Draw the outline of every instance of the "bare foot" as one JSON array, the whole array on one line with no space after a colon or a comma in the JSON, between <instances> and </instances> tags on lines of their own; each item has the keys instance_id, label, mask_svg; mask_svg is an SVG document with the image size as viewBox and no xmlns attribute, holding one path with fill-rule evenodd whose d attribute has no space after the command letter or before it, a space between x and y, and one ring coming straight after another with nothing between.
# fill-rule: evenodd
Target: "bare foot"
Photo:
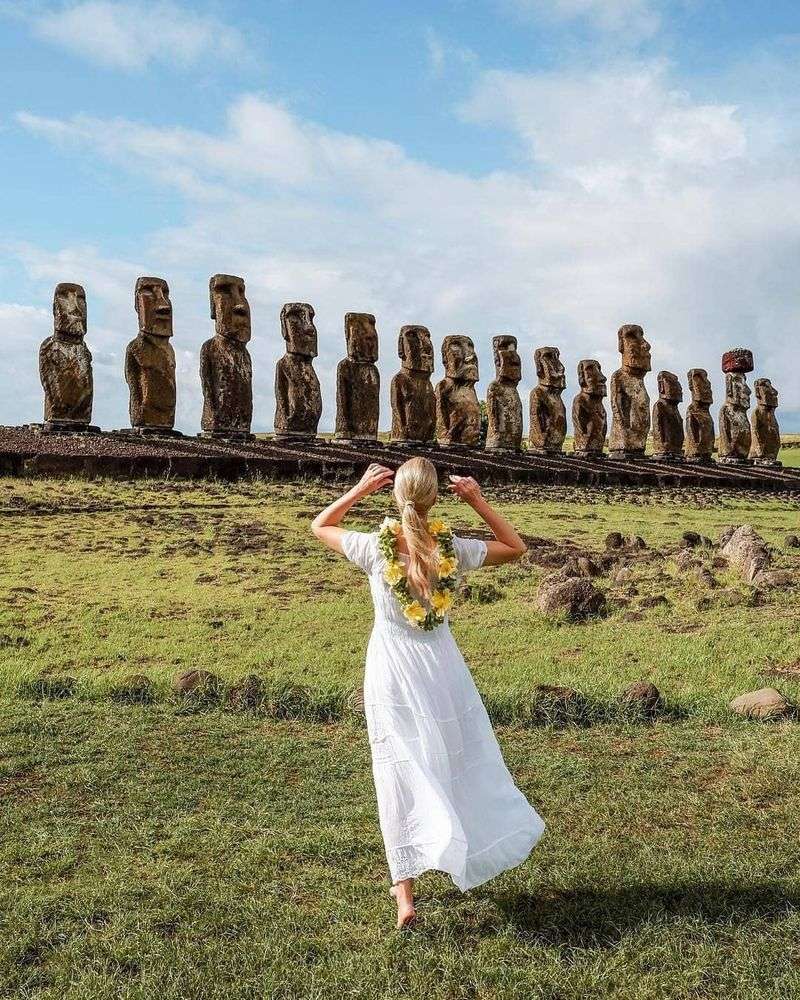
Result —
<instances>
[{"instance_id":1,"label":"bare foot","mask_svg":"<svg viewBox=\"0 0 800 1000\"><path fill-rule=\"evenodd\" d=\"M395 898L397 905L397 929L403 929L412 926L416 920L416 911L413 896L413 881L408 879L391 886L389 893Z\"/></svg>"}]
</instances>

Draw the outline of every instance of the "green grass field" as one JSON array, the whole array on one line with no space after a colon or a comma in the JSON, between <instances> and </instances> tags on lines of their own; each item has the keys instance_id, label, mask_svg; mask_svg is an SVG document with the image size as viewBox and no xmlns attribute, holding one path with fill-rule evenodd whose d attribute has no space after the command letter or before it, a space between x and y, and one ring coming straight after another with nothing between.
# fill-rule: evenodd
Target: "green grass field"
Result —
<instances>
[{"instance_id":1,"label":"green grass field","mask_svg":"<svg viewBox=\"0 0 800 1000\"><path fill-rule=\"evenodd\" d=\"M726 708L731 696L769 683L800 702L797 586L756 593L704 554L719 584L710 590L675 561L681 532L692 529L715 538L725 525L750 522L776 546L776 564L800 570L800 550L784 548L785 534L800 531L799 503L785 498L739 499L706 493L504 489L492 495L528 538L531 552L520 564L477 571L453 613L453 629L489 706L511 771L547 822L546 836L527 863L463 897L443 875L431 874L420 881L420 924L412 933L395 933L363 724L347 705L360 678L371 619L367 582L357 569L316 544L307 524L335 492L319 485L0 480L0 997L26 1000L318 998L660 998L793 998L800 992L800 725L795 721L766 724L743 721ZM544 618L533 605L544 552L602 552L608 531L640 534L648 544L623 585L599 578L611 601L610 616L580 625ZM229 683L251 672L264 677L270 697L258 711L174 700L169 686L177 670L209 668ZM534 725L529 710L536 684L570 685L585 693L593 710L578 726ZM619 690L638 677L658 684L669 710L653 723L629 721L618 707ZM130 674L145 674L156 686L153 704L125 705L109 697ZM67 676L78 681L71 698L41 700L26 693L32 681ZM369 498L346 524L371 529L390 508L389 494ZM471 510L448 500L440 512L460 532L480 527Z\"/></svg>"}]
</instances>

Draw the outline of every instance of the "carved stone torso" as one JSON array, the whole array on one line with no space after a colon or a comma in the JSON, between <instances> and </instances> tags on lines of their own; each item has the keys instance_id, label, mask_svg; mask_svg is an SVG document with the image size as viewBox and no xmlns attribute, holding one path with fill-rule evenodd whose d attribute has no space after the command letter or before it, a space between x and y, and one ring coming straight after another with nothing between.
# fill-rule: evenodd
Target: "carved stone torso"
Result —
<instances>
[{"instance_id":1,"label":"carved stone torso","mask_svg":"<svg viewBox=\"0 0 800 1000\"><path fill-rule=\"evenodd\" d=\"M607 412L602 398L582 391L575 396L572 406L572 416L574 436L574 452L589 455L598 455L604 452L607 433Z\"/></svg>"},{"instance_id":2,"label":"carved stone torso","mask_svg":"<svg viewBox=\"0 0 800 1000\"><path fill-rule=\"evenodd\" d=\"M335 435L343 439L377 439L379 414L380 374L375 363L354 361L346 357L338 363L336 398L337 403Z\"/></svg>"},{"instance_id":3,"label":"carved stone torso","mask_svg":"<svg viewBox=\"0 0 800 1000\"><path fill-rule=\"evenodd\" d=\"M611 377L609 390L612 412L612 423L609 444L610 452L644 454L646 443L650 428L650 402L643 377L619 369Z\"/></svg>"},{"instance_id":4,"label":"carved stone torso","mask_svg":"<svg viewBox=\"0 0 800 1000\"><path fill-rule=\"evenodd\" d=\"M709 461L715 449L715 430L713 418L707 405L692 402L687 406L685 421L685 452L686 458L696 461Z\"/></svg>"},{"instance_id":5,"label":"carved stone torso","mask_svg":"<svg viewBox=\"0 0 800 1000\"><path fill-rule=\"evenodd\" d=\"M432 441L436 434L436 397L429 372L403 368L393 377L390 388L392 417L391 441L427 443Z\"/></svg>"},{"instance_id":6,"label":"carved stone torso","mask_svg":"<svg viewBox=\"0 0 800 1000\"><path fill-rule=\"evenodd\" d=\"M489 450L520 451L523 432L523 412L522 403L516 384L495 378L488 386L486 399L488 422L487 435L485 448Z\"/></svg>"},{"instance_id":7,"label":"carved stone torso","mask_svg":"<svg viewBox=\"0 0 800 1000\"><path fill-rule=\"evenodd\" d=\"M45 398L44 409L44 421L73 421L77 426L88 426L91 422L93 395L92 355L83 340L65 340L51 335L41 345L39 355L39 370Z\"/></svg>"},{"instance_id":8,"label":"carved stone torso","mask_svg":"<svg viewBox=\"0 0 800 1000\"><path fill-rule=\"evenodd\" d=\"M437 438L440 445L459 445L475 447L479 444L481 426L480 407L473 382L466 382L445 377L436 386Z\"/></svg>"},{"instance_id":9,"label":"carved stone torso","mask_svg":"<svg viewBox=\"0 0 800 1000\"><path fill-rule=\"evenodd\" d=\"M274 429L276 435L293 436L301 438L312 438L316 436L318 424L322 411L322 399L319 381L310 357L288 352L277 361L275 380L275 392L276 406Z\"/></svg>"},{"instance_id":10,"label":"carved stone torso","mask_svg":"<svg viewBox=\"0 0 800 1000\"><path fill-rule=\"evenodd\" d=\"M531 450L541 453L562 453L567 430L566 409L561 396L561 389L538 385L531 391L529 399L529 416L530 420L529 439Z\"/></svg>"},{"instance_id":11,"label":"carved stone torso","mask_svg":"<svg viewBox=\"0 0 800 1000\"><path fill-rule=\"evenodd\" d=\"M684 432L680 413L677 402L661 399L657 399L653 406L652 417L653 439L653 450L654 456L672 458L682 457L684 445Z\"/></svg>"},{"instance_id":12,"label":"carved stone torso","mask_svg":"<svg viewBox=\"0 0 800 1000\"><path fill-rule=\"evenodd\" d=\"M756 464L776 464L781 445L779 425L776 417L774 408L757 404L751 415L751 430L752 442L749 457L755 460Z\"/></svg>"},{"instance_id":13,"label":"carved stone torso","mask_svg":"<svg viewBox=\"0 0 800 1000\"><path fill-rule=\"evenodd\" d=\"M175 354L169 339L140 333L127 347L125 372L130 391L130 402L129 407L131 426L135 428L159 428L172 429L174 425L176 402Z\"/></svg>"},{"instance_id":14,"label":"carved stone torso","mask_svg":"<svg viewBox=\"0 0 800 1000\"><path fill-rule=\"evenodd\" d=\"M727 400L720 410L719 419L719 460L724 463L740 463L748 460L752 438L750 425L746 409Z\"/></svg>"},{"instance_id":15,"label":"carved stone torso","mask_svg":"<svg viewBox=\"0 0 800 1000\"><path fill-rule=\"evenodd\" d=\"M200 357L201 380L204 396L204 404L201 425L203 432L223 434L227 432L249 435L252 421L253 402L252 395L252 363L250 354L245 344L216 334L202 345Z\"/></svg>"}]
</instances>

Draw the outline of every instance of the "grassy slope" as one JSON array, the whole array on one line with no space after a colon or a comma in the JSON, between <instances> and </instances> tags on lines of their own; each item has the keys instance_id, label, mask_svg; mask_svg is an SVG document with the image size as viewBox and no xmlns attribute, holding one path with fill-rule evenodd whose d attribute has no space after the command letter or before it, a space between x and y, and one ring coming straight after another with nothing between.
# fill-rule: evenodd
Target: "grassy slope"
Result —
<instances>
[{"instance_id":1,"label":"grassy slope","mask_svg":"<svg viewBox=\"0 0 800 1000\"><path fill-rule=\"evenodd\" d=\"M653 727L502 731L500 737L510 769L549 823L547 834L528 863L464 897L442 875L429 875L421 882L421 927L411 935L394 935L364 731L350 727L273 723L245 715L181 714L169 706L127 707L73 700L36 706L17 700L1 704L0 742L0 997L45 1000L239 1000L245 998L482 998L727 998L793 998L800 990L800 881L800 765L795 728L784 726L660 724Z\"/></svg>"},{"instance_id":2,"label":"grassy slope","mask_svg":"<svg viewBox=\"0 0 800 1000\"><path fill-rule=\"evenodd\" d=\"M21 679L46 673L76 674L86 694L100 693L126 673L143 672L166 689L175 670L204 666L232 679L254 670L278 682L306 685L314 692L347 692L360 678L372 613L365 580L356 568L318 546L307 528L310 517L334 496L332 488L272 484L228 486L154 482L126 484L0 480L0 597L0 689L11 690ZM709 592L669 561L635 569L639 594L605 620L577 626L550 620L535 611L532 597L543 570L519 565L475 572L472 581L491 581L501 587L502 599L490 604L461 602L453 616L453 628L488 700L515 702L537 683L569 684L603 700L613 697L623 683L645 675L663 688L669 699L707 714L719 713L732 695L761 683L763 670L798 659L795 590L772 591L765 606L727 606L728 598L747 589L723 571L720 590ZM552 489L502 506L527 535L571 540L598 551L608 531L638 532L653 546L673 545L687 527L715 537L725 524L751 522L776 544L799 525L797 505L775 498L753 504L728 499L691 507L682 493L628 499L615 493ZM391 505L389 495L372 498L345 523L366 529L374 526ZM470 509L449 502L440 511L459 530L479 526ZM662 592L670 602L662 608L641 608L643 599ZM800 558L787 550L781 559L797 567ZM698 611L698 601L710 596L711 606ZM798 694L797 685L785 684L786 693Z\"/></svg>"}]
</instances>

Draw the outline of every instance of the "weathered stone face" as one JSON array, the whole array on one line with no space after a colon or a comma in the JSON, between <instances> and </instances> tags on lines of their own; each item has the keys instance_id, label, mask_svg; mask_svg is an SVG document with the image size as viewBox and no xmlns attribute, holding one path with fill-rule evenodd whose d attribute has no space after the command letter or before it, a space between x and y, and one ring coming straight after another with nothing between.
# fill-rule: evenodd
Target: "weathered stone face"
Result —
<instances>
[{"instance_id":1,"label":"weathered stone face","mask_svg":"<svg viewBox=\"0 0 800 1000\"><path fill-rule=\"evenodd\" d=\"M352 361L362 363L375 363L378 359L378 337L374 315L359 313L347 313L345 317L345 329L347 356Z\"/></svg>"},{"instance_id":2,"label":"weathered stone face","mask_svg":"<svg viewBox=\"0 0 800 1000\"><path fill-rule=\"evenodd\" d=\"M236 276L219 274L212 277L209 284L211 317L215 322L215 335L203 344L200 354L200 376L204 399L201 427L206 435L223 437L247 437L250 433L252 418L252 361L246 345L251 337L251 320L249 304L246 297L244 280Z\"/></svg>"},{"instance_id":3,"label":"weathered stone face","mask_svg":"<svg viewBox=\"0 0 800 1000\"><path fill-rule=\"evenodd\" d=\"M164 279L153 277L141 277L136 281L135 292L135 307L138 318L140 332L151 336L169 338L173 335L172 312L172 305L170 300L168 284Z\"/></svg>"},{"instance_id":4,"label":"weathered stone face","mask_svg":"<svg viewBox=\"0 0 800 1000\"><path fill-rule=\"evenodd\" d=\"M741 373L727 373L726 378L726 399L720 411L719 420L719 461L724 464L748 464L752 438L751 430L747 415L750 399L750 389L747 384L745 375Z\"/></svg>"},{"instance_id":5,"label":"weathered stone face","mask_svg":"<svg viewBox=\"0 0 800 1000\"><path fill-rule=\"evenodd\" d=\"M479 377L477 358L472 340L467 336L453 335L444 338L442 346L442 358L447 376L436 386L437 430L437 440L441 446L477 446L480 438L480 408L474 386Z\"/></svg>"},{"instance_id":6,"label":"weathered stone face","mask_svg":"<svg viewBox=\"0 0 800 1000\"><path fill-rule=\"evenodd\" d=\"M531 450L540 454L562 454L567 428L566 411L561 395L566 385L564 366L561 362L559 349L553 347L542 347L533 352L539 384L531 391L529 399L529 416L530 420L529 441Z\"/></svg>"},{"instance_id":7,"label":"weathered stone face","mask_svg":"<svg viewBox=\"0 0 800 1000\"><path fill-rule=\"evenodd\" d=\"M335 437L341 440L376 440L378 431L380 379L378 368L374 363L378 357L378 337L375 325L375 317L370 314L348 313L345 317L345 334L348 356L340 362L337 368L337 384L336 395L337 403Z\"/></svg>"},{"instance_id":8,"label":"weathered stone face","mask_svg":"<svg viewBox=\"0 0 800 1000\"><path fill-rule=\"evenodd\" d=\"M430 378L434 365L433 346L428 328L416 325L408 325L401 328L398 339L398 355L402 361L401 369L392 379L390 393L392 416L391 441L400 444L425 444L433 441L436 431L436 397Z\"/></svg>"},{"instance_id":9,"label":"weathered stone face","mask_svg":"<svg viewBox=\"0 0 800 1000\"><path fill-rule=\"evenodd\" d=\"M244 344L248 343L251 338L251 317L249 304L245 294L245 282L241 277L223 274L217 274L212 277L209 284L211 316L215 321L215 331L217 336Z\"/></svg>"},{"instance_id":10,"label":"weathered stone face","mask_svg":"<svg viewBox=\"0 0 800 1000\"><path fill-rule=\"evenodd\" d=\"M622 367L612 375L610 383L610 396L612 411L612 423L609 444L611 458L629 459L643 458L651 420L649 396L644 383L644 376L651 368L650 346L641 327L637 325L623 325L618 332L618 345L622 358Z\"/></svg>"},{"instance_id":11,"label":"weathered stone face","mask_svg":"<svg viewBox=\"0 0 800 1000\"><path fill-rule=\"evenodd\" d=\"M687 408L685 422L685 455L688 462L708 464L715 449L715 427L709 408L713 400L712 387L706 371L702 369L691 369L688 373L688 379L692 400Z\"/></svg>"},{"instance_id":12,"label":"weathered stone face","mask_svg":"<svg viewBox=\"0 0 800 1000\"><path fill-rule=\"evenodd\" d=\"M775 415L775 410L778 404L778 394L770 379L761 378L754 381L754 385L757 403L751 417L751 425L752 441L749 456L758 465L779 466L778 457L781 445L779 425Z\"/></svg>"},{"instance_id":13,"label":"weathered stone face","mask_svg":"<svg viewBox=\"0 0 800 1000\"><path fill-rule=\"evenodd\" d=\"M401 328L398 341L398 354L401 360L403 368L408 371L414 371L431 374L434 369L434 352L430 332L426 327L417 325L408 325Z\"/></svg>"},{"instance_id":14,"label":"weathered stone face","mask_svg":"<svg viewBox=\"0 0 800 1000\"><path fill-rule=\"evenodd\" d=\"M676 374L662 370L658 375L659 399L654 403L652 417L654 459L664 461L678 461L683 459L684 432L678 404L682 399L682 388Z\"/></svg>"},{"instance_id":15,"label":"weathered stone face","mask_svg":"<svg viewBox=\"0 0 800 1000\"><path fill-rule=\"evenodd\" d=\"M445 369L446 377L464 383L474 383L478 381L479 377L477 357L472 339L463 335L449 335L444 338L442 346L442 359Z\"/></svg>"},{"instance_id":16,"label":"weathered stone face","mask_svg":"<svg viewBox=\"0 0 800 1000\"><path fill-rule=\"evenodd\" d=\"M54 333L41 344L39 355L39 372L44 394L44 418L47 430L85 430L91 422L93 395L92 356L84 342L87 316L85 291L82 286L71 283L62 283L56 286L53 303Z\"/></svg>"},{"instance_id":17,"label":"weathered stone face","mask_svg":"<svg viewBox=\"0 0 800 1000\"><path fill-rule=\"evenodd\" d=\"M486 443L486 449L492 451L521 451L523 427L522 404L517 387L521 377L521 361L517 348L517 339L510 335L502 335L493 338L493 350L496 378L488 387L486 400L488 423Z\"/></svg>"},{"instance_id":18,"label":"weathered stone face","mask_svg":"<svg viewBox=\"0 0 800 1000\"><path fill-rule=\"evenodd\" d=\"M322 402L320 384L311 362L317 353L317 332L314 323L314 311L312 306L306 303L289 303L283 306L281 313L281 332L286 344L286 352L276 365L275 382L276 408L274 422L274 431L277 440L307 440L315 438L322 409Z\"/></svg>"},{"instance_id":19,"label":"weathered stone face","mask_svg":"<svg viewBox=\"0 0 800 1000\"><path fill-rule=\"evenodd\" d=\"M572 406L572 414L574 437L574 451L579 457L595 458L601 456L604 452L607 430L607 415L603 400L607 393L607 381L598 362L592 359L579 361L577 372L580 391L574 398Z\"/></svg>"},{"instance_id":20,"label":"weathered stone face","mask_svg":"<svg viewBox=\"0 0 800 1000\"><path fill-rule=\"evenodd\" d=\"M170 430L174 427L176 400L175 355L169 339L172 335L172 310L167 282L162 279L153 277L137 278L134 295L134 307L138 317L139 333L126 349L125 374L130 391L129 408L131 427L141 430Z\"/></svg>"},{"instance_id":21,"label":"weathered stone face","mask_svg":"<svg viewBox=\"0 0 800 1000\"><path fill-rule=\"evenodd\" d=\"M317 332L314 322L315 311L309 303L288 303L283 306L281 313L281 332L286 344L287 353L299 355L310 359L318 355L318 341Z\"/></svg>"}]
</instances>

